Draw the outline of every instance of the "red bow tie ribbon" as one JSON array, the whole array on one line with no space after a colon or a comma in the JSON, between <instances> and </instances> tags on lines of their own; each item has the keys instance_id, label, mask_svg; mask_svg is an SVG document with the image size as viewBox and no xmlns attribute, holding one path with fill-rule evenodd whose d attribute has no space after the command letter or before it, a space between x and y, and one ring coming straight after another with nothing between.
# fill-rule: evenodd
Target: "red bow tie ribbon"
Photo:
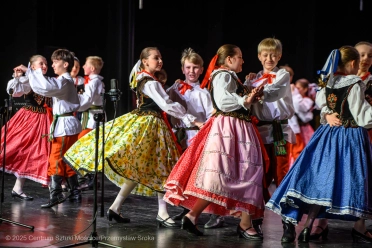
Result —
<instances>
[{"instance_id":1,"label":"red bow tie ribbon","mask_svg":"<svg viewBox=\"0 0 372 248\"><path fill-rule=\"evenodd\" d=\"M267 73L263 74L260 78L255 81L255 82L265 79L267 79L267 83L270 84L272 84L274 78L276 78L276 75L274 74Z\"/></svg>"},{"instance_id":2,"label":"red bow tie ribbon","mask_svg":"<svg viewBox=\"0 0 372 248\"><path fill-rule=\"evenodd\" d=\"M90 80L89 76L84 76L84 80L85 78L84 84L88 84L89 80Z\"/></svg>"},{"instance_id":3,"label":"red bow tie ribbon","mask_svg":"<svg viewBox=\"0 0 372 248\"><path fill-rule=\"evenodd\" d=\"M185 82L180 80L179 82L180 84L179 90L180 94L184 95L186 91L190 89L190 91L193 87Z\"/></svg>"}]
</instances>

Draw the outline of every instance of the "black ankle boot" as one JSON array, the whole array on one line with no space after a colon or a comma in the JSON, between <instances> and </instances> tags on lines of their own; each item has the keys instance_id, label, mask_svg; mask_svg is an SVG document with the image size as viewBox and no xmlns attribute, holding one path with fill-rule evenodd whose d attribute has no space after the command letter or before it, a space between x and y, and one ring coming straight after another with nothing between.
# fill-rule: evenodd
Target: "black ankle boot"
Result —
<instances>
[{"instance_id":1,"label":"black ankle boot","mask_svg":"<svg viewBox=\"0 0 372 248\"><path fill-rule=\"evenodd\" d=\"M48 203L41 205L41 208L50 208L65 201L66 199L62 192L62 184L63 178L62 176L54 175L52 177L51 175L50 194L50 199Z\"/></svg>"},{"instance_id":2,"label":"black ankle boot","mask_svg":"<svg viewBox=\"0 0 372 248\"><path fill-rule=\"evenodd\" d=\"M295 226L291 223L290 222L286 223L287 222L282 221L283 225L283 235L281 239L281 242L286 243L290 243L294 241L296 237Z\"/></svg>"},{"instance_id":3,"label":"black ankle boot","mask_svg":"<svg viewBox=\"0 0 372 248\"><path fill-rule=\"evenodd\" d=\"M67 181L71 190L70 189L70 194L68 197L70 202L80 202L82 198L81 193L81 189L80 191L79 186L77 174L76 174L72 176L67 178Z\"/></svg>"}]
</instances>

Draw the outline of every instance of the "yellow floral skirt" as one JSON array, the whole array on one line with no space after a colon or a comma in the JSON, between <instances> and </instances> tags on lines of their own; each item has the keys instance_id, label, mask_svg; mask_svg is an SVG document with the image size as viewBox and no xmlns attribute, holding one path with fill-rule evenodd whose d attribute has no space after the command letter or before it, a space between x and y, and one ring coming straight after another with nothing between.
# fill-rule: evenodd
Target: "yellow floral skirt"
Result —
<instances>
[{"instance_id":1,"label":"yellow floral skirt","mask_svg":"<svg viewBox=\"0 0 372 248\"><path fill-rule=\"evenodd\" d=\"M104 141L105 139L104 154L105 159L104 166L104 173L109 180L119 187L128 179L138 183L137 187L131 193L147 196L153 196L157 192L164 192L163 184L164 185L170 172L180 156L169 130L163 119L152 115L138 115L129 113L105 123L105 130ZM68 163L76 172L83 176L87 173L95 172L96 136L96 130L94 129L79 139L64 155L64 161ZM98 166L97 171L102 173L102 125L99 129L98 158Z\"/></svg>"}]
</instances>

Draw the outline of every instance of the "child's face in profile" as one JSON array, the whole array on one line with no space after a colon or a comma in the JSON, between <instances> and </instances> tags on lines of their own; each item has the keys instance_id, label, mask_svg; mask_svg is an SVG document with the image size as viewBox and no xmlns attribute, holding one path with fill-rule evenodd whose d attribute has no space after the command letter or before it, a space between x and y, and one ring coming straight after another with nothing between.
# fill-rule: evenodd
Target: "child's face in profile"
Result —
<instances>
[{"instance_id":1,"label":"child's face in profile","mask_svg":"<svg viewBox=\"0 0 372 248\"><path fill-rule=\"evenodd\" d=\"M271 50L263 50L259 55L258 53L258 58L260 61L263 67L264 71L271 71L276 67L278 63L281 58L281 54L275 51Z\"/></svg>"},{"instance_id":2,"label":"child's face in profile","mask_svg":"<svg viewBox=\"0 0 372 248\"><path fill-rule=\"evenodd\" d=\"M94 68L91 63L89 59L88 59L83 66L84 71L84 75L89 75L93 73L94 72Z\"/></svg>"},{"instance_id":3,"label":"child's face in profile","mask_svg":"<svg viewBox=\"0 0 372 248\"><path fill-rule=\"evenodd\" d=\"M46 74L48 68L47 63L47 62L44 58L40 57L38 58L32 63L31 67L34 71L35 70L39 68L43 69L42 70L42 73L45 74Z\"/></svg>"},{"instance_id":4,"label":"child's face in profile","mask_svg":"<svg viewBox=\"0 0 372 248\"><path fill-rule=\"evenodd\" d=\"M64 60L53 60L52 63L53 61L52 68L54 69L54 73L60 76L61 75L65 73L66 72L67 72L68 63L63 61Z\"/></svg>"},{"instance_id":5,"label":"child's face in profile","mask_svg":"<svg viewBox=\"0 0 372 248\"><path fill-rule=\"evenodd\" d=\"M75 78L78 74L80 69L80 65L78 61L75 60L74 63L74 65L70 73L73 78Z\"/></svg>"},{"instance_id":6,"label":"child's face in profile","mask_svg":"<svg viewBox=\"0 0 372 248\"><path fill-rule=\"evenodd\" d=\"M190 82L195 83L198 81L199 77L203 72L203 67L199 65L193 63L188 60L185 60L184 67L183 65L182 71L185 76L186 82Z\"/></svg>"},{"instance_id":7,"label":"child's face in profile","mask_svg":"<svg viewBox=\"0 0 372 248\"><path fill-rule=\"evenodd\" d=\"M360 59L359 70L365 72L367 72L371 66L372 64L372 47L368 45L363 44L356 47L356 48L360 55Z\"/></svg>"}]
</instances>

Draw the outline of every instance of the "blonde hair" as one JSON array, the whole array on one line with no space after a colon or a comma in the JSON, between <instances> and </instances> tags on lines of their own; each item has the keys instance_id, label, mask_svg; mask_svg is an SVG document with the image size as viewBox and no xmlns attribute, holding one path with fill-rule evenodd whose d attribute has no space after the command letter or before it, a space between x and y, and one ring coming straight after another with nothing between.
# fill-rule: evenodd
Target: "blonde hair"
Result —
<instances>
[{"instance_id":1,"label":"blonde hair","mask_svg":"<svg viewBox=\"0 0 372 248\"><path fill-rule=\"evenodd\" d=\"M282 44L280 40L275 38L265 38L259 43L258 48L258 54L262 54L260 53L265 50L266 51L273 51L278 54L282 54Z\"/></svg>"},{"instance_id":2,"label":"blonde hair","mask_svg":"<svg viewBox=\"0 0 372 248\"><path fill-rule=\"evenodd\" d=\"M201 56L197 53L191 48L186 48L182 53L181 61L182 69L184 65L186 60L187 60L196 65L201 65L199 66L203 67L204 62Z\"/></svg>"},{"instance_id":3,"label":"blonde hair","mask_svg":"<svg viewBox=\"0 0 372 248\"><path fill-rule=\"evenodd\" d=\"M361 41L357 43L354 47L359 47L357 46L364 45L371 46L372 48L372 43L365 41Z\"/></svg>"},{"instance_id":4,"label":"blonde hair","mask_svg":"<svg viewBox=\"0 0 372 248\"><path fill-rule=\"evenodd\" d=\"M45 57L41 55L33 55L29 60L29 61L32 66L33 62L34 64L35 62L38 58L42 58L43 60L47 61Z\"/></svg>"},{"instance_id":5,"label":"blonde hair","mask_svg":"<svg viewBox=\"0 0 372 248\"><path fill-rule=\"evenodd\" d=\"M97 73L98 75L101 71L103 67L104 63L104 62L101 57L97 56L89 56L85 59L88 61L90 61L90 63L91 63L93 67L95 67Z\"/></svg>"}]
</instances>

